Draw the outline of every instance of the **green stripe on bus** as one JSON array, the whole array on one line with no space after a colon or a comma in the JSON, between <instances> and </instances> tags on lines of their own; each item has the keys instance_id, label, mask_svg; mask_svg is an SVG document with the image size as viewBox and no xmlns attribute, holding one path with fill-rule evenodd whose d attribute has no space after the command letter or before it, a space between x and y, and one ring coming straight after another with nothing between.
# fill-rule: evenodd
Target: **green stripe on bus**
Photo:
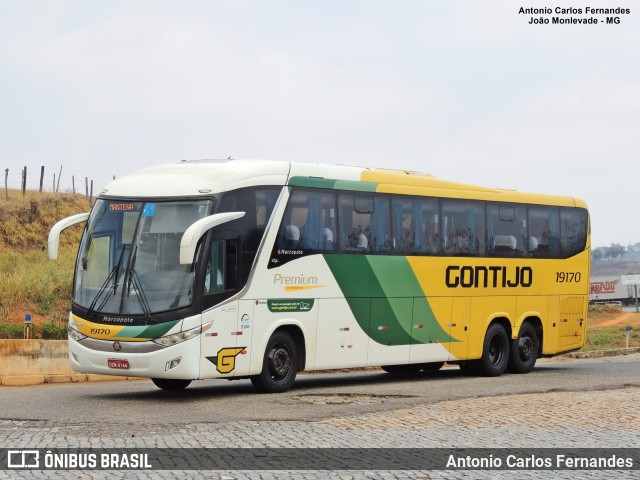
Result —
<instances>
[{"instance_id":1,"label":"green stripe on bus","mask_svg":"<svg viewBox=\"0 0 640 480\"><path fill-rule=\"evenodd\" d=\"M371 192L375 192L379 183L351 181L337 180L334 187L337 190L347 190L354 191Z\"/></svg>"},{"instance_id":2,"label":"green stripe on bus","mask_svg":"<svg viewBox=\"0 0 640 480\"><path fill-rule=\"evenodd\" d=\"M322 178L295 176L289 179L288 185L291 186L317 188L370 192L375 192L379 183L339 180Z\"/></svg>"},{"instance_id":3,"label":"green stripe on bus","mask_svg":"<svg viewBox=\"0 0 640 480\"><path fill-rule=\"evenodd\" d=\"M313 177L294 176L289 179L288 185L292 186L333 189L336 182L335 180Z\"/></svg>"},{"instance_id":4,"label":"green stripe on bus","mask_svg":"<svg viewBox=\"0 0 640 480\"><path fill-rule=\"evenodd\" d=\"M179 319L174 321L166 322L150 326L147 327L140 335L140 337L148 338L153 339L161 337L164 335L180 321Z\"/></svg>"},{"instance_id":5,"label":"green stripe on bus","mask_svg":"<svg viewBox=\"0 0 640 480\"><path fill-rule=\"evenodd\" d=\"M116 335L113 337L124 338L144 338L153 339L158 338L164 335L180 321L178 320L165 322L150 326L128 326L124 328Z\"/></svg>"},{"instance_id":6,"label":"green stripe on bus","mask_svg":"<svg viewBox=\"0 0 640 480\"><path fill-rule=\"evenodd\" d=\"M370 338L383 345L400 345L456 341L440 325L435 317L406 257L325 254L324 257L346 299L357 322ZM416 323L424 326L419 329L412 329Z\"/></svg>"}]
</instances>

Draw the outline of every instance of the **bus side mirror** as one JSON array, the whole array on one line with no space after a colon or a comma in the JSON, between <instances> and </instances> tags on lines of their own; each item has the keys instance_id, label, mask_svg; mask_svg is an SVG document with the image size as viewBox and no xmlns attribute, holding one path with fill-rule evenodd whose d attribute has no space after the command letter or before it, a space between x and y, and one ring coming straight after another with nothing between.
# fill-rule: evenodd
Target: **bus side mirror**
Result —
<instances>
[{"instance_id":1,"label":"bus side mirror","mask_svg":"<svg viewBox=\"0 0 640 480\"><path fill-rule=\"evenodd\" d=\"M78 214L68 217L57 222L50 230L48 238L48 255L51 260L57 260L58 254L60 232L65 229L75 224L87 221L91 213L87 212L86 213Z\"/></svg>"},{"instance_id":2,"label":"bus side mirror","mask_svg":"<svg viewBox=\"0 0 640 480\"><path fill-rule=\"evenodd\" d=\"M189 226L183 235L180 244L180 265L188 265L192 264L198 242L203 235L209 230L214 227L227 222L243 217L246 212L227 212L215 214L201 219Z\"/></svg>"}]
</instances>

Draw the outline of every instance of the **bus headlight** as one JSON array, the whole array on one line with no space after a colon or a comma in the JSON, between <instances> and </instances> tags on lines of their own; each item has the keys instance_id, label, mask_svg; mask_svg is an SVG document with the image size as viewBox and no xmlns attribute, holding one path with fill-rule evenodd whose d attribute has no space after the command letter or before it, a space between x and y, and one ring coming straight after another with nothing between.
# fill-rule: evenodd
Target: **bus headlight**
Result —
<instances>
[{"instance_id":1,"label":"bus headlight","mask_svg":"<svg viewBox=\"0 0 640 480\"><path fill-rule=\"evenodd\" d=\"M158 338L152 341L164 347L172 346L190 339L197 336L211 327L211 322L204 325Z\"/></svg>"},{"instance_id":2,"label":"bus headlight","mask_svg":"<svg viewBox=\"0 0 640 480\"><path fill-rule=\"evenodd\" d=\"M68 326L68 337L78 342L86 338L86 335L84 335L80 332L74 328L70 326Z\"/></svg>"}]
</instances>

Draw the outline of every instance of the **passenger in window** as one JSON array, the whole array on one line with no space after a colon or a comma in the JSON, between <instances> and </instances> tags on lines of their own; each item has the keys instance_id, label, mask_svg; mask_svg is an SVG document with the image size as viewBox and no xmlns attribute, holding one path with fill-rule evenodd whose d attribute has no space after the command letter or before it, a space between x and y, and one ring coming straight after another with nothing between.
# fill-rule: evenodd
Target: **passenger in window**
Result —
<instances>
[{"instance_id":1,"label":"passenger in window","mask_svg":"<svg viewBox=\"0 0 640 480\"><path fill-rule=\"evenodd\" d=\"M356 248L360 251L366 251L368 248L368 240L367 236L363 233L360 233L358 237Z\"/></svg>"},{"instance_id":2,"label":"passenger in window","mask_svg":"<svg viewBox=\"0 0 640 480\"><path fill-rule=\"evenodd\" d=\"M534 256L536 255L539 243L536 237L532 236L530 236L528 242L528 252L529 256Z\"/></svg>"},{"instance_id":3,"label":"passenger in window","mask_svg":"<svg viewBox=\"0 0 640 480\"><path fill-rule=\"evenodd\" d=\"M334 246L333 244L334 240L334 236L333 232L330 228L326 227L325 227L323 231L323 244L324 250L333 250Z\"/></svg>"},{"instance_id":4,"label":"passenger in window","mask_svg":"<svg viewBox=\"0 0 640 480\"><path fill-rule=\"evenodd\" d=\"M416 242L412 242L410 230L407 228L403 228L402 235L402 240L401 251L404 252L408 252L413 250L413 244Z\"/></svg>"},{"instance_id":5,"label":"passenger in window","mask_svg":"<svg viewBox=\"0 0 640 480\"><path fill-rule=\"evenodd\" d=\"M289 225L285 227L286 245L286 249L297 249L300 238L300 232L299 228L295 225Z\"/></svg>"}]
</instances>

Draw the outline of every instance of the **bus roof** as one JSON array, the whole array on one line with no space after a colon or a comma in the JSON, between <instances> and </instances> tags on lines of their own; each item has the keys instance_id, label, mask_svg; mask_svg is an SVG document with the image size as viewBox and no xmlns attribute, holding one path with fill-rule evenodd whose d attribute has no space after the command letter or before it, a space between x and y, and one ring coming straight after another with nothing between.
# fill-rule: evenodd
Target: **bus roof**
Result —
<instances>
[{"instance_id":1,"label":"bus roof","mask_svg":"<svg viewBox=\"0 0 640 480\"><path fill-rule=\"evenodd\" d=\"M205 195L256 185L291 185L349 190L473 199L508 202L524 202L551 205L587 207L584 201L566 196L535 194L478 186L438 179L428 174L411 171L326 164L318 164L263 160L193 160L147 168L128 174L109 183L102 192L100 196L133 197L189 197Z\"/></svg>"}]
</instances>

